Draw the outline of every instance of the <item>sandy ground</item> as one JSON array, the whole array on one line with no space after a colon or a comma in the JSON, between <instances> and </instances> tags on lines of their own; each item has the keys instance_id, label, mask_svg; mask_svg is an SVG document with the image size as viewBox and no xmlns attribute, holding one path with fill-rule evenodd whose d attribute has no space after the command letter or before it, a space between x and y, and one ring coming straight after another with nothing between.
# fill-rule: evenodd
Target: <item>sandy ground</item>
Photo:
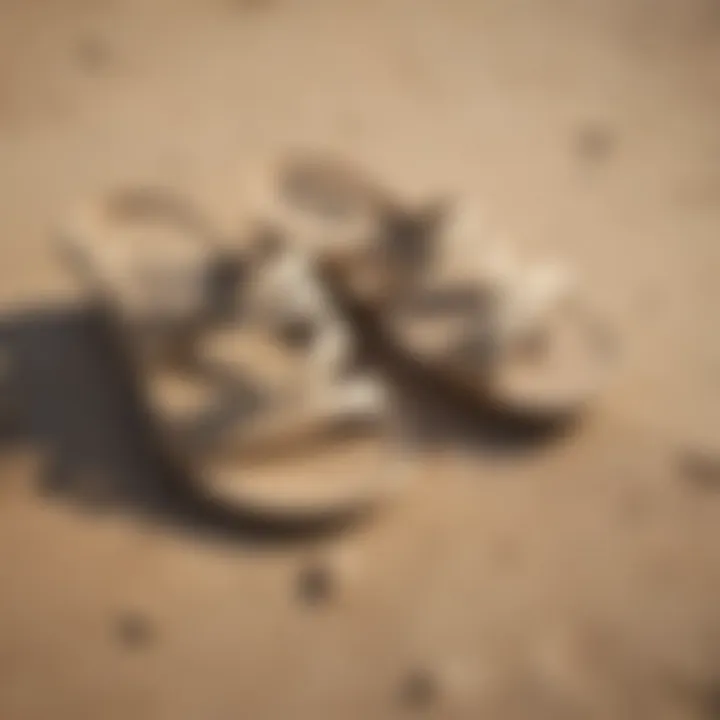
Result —
<instances>
[{"instance_id":1,"label":"sandy ground","mask_svg":"<svg viewBox=\"0 0 720 720\"><path fill-rule=\"evenodd\" d=\"M720 293L720 7L715 0L251 0L3 0L0 4L0 337L9 367L3 402L21 407L21 428L8 428L0 463L0 714L3 720L59 718L381 718L416 713L445 718L720 718L720 482L717 465L702 472L691 463L693 448L720 448L720 336L716 327ZM333 537L290 539L216 526L159 495L141 445L124 420L123 393L74 300L75 291L51 252L51 228L76 200L121 182L165 182L195 194L229 231L240 225L243 179L267 154L298 145L339 149L414 192L457 192L484 209L493 224L531 251L567 257L610 308L624 337L624 362L614 385L585 427L559 443L498 455L478 436L472 452L452 444L417 463L417 487L402 502L363 527ZM312 574L314 560L331 568L328 593Z\"/></svg>"}]
</instances>

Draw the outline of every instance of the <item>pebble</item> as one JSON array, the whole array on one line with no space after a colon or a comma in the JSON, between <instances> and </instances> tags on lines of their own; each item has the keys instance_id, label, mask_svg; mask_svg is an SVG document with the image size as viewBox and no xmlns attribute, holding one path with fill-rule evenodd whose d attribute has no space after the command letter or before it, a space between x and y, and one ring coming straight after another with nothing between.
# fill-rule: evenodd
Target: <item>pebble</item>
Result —
<instances>
[{"instance_id":1,"label":"pebble","mask_svg":"<svg viewBox=\"0 0 720 720\"><path fill-rule=\"evenodd\" d=\"M355 547L342 546L322 551L317 555L307 560L301 569L297 581L297 593L300 600L308 605L319 605L338 598L341 592L344 593L357 579L359 562L358 551Z\"/></svg>"},{"instance_id":2,"label":"pebble","mask_svg":"<svg viewBox=\"0 0 720 720\"><path fill-rule=\"evenodd\" d=\"M607 158L613 151L615 147L615 137L611 129L602 125L596 124L590 124L580 128L576 134L575 141L577 153L584 159L590 161L598 161Z\"/></svg>"},{"instance_id":3,"label":"pebble","mask_svg":"<svg viewBox=\"0 0 720 720\"><path fill-rule=\"evenodd\" d=\"M404 706L414 709L420 709L425 708L433 704L437 701L440 694L440 684L438 676L427 668L417 668L410 671L403 680L400 689L400 700Z\"/></svg>"},{"instance_id":4,"label":"pebble","mask_svg":"<svg viewBox=\"0 0 720 720\"><path fill-rule=\"evenodd\" d=\"M720 490L720 455L707 450L688 449L682 452L679 459L680 468L684 478L700 489L709 490Z\"/></svg>"},{"instance_id":5,"label":"pebble","mask_svg":"<svg viewBox=\"0 0 720 720\"><path fill-rule=\"evenodd\" d=\"M115 627L117 636L123 645L131 649L140 649L146 646L152 642L155 636L155 628L151 620L143 614L137 611L125 611L116 618Z\"/></svg>"},{"instance_id":6,"label":"pebble","mask_svg":"<svg viewBox=\"0 0 720 720\"><path fill-rule=\"evenodd\" d=\"M321 562L315 561L302 568L299 575L297 589L300 600L308 605L315 605L329 601L335 593L335 579L334 574L329 566Z\"/></svg>"}]
</instances>

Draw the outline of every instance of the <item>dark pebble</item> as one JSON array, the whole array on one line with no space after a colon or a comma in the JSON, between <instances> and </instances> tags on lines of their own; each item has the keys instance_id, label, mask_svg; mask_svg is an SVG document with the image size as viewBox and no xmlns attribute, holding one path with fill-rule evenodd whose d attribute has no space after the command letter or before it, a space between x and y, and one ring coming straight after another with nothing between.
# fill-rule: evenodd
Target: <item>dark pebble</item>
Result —
<instances>
[{"instance_id":1,"label":"dark pebble","mask_svg":"<svg viewBox=\"0 0 720 720\"><path fill-rule=\"evenodd\" d=\"M680 468L684 477L694 485L699 488L709 490L720 490L720 456L707 451L689 450L682 452L679 460Z\"/></svg>"},{"instance_id":2,"label":"dark pebble","mask_svg":"<svg viewBox=\"0 0 720 720\"><path fill-rule=\"evenodd\" d=\"M298 594L300 599L307 604L314 605L329 600L332 595L334 583L331 571L322 564L312 564L302 569L299 576L298 583Z\"/></svg>"},{"instance_id":3,"label":"dark pebble","mask_svg":"<svg viewBox=\"0 0 720 720\"><path fill-rule=\"evenodd\" d=\"M152 622L145 616L137 612L132 611L123 613L116 619L116 628L117 636L124 646L133 649L139 649L148 645L155 638L155 629Z\"/></svg>"},{"instance_id":4,"label":"dark pebble","mask_svg":"<svg viewBox=\"0 0 720 720\"><path fill-rule=\"evenodd\" d=\"M103 40L94 36L85 36L78 39L75 46L75 53L79 64L86 70L90 72L100 72L106 69L110 65L111 55L109 48Z\"/></svg>"},{"instance_id":5,"label":"dark pebble","mask_svg":"<svg viewBox=\"0 0 720 720\"><path fill-rule=\"evenodd\" d=\"M612 131L607 127L600 125L587 125L578 130L575 137L575 145L576 151L582 159L590 161L597 161L605 159L611 155L615 148L615 137Z\"/></svg>"},{"instance_id":6,"label":"dark pebble","mask_svg":"<svg viewBox=\"0 0 720 720\"><path fill-rule=\"evenodd\" d=\"M403 681L400 691L400 699L403 705L410 708L417 709L421 709L429 706L436 701L439 691L438 683L436 678L428 669L417 669L410 672Z\"/></svg>"}]
</instances>

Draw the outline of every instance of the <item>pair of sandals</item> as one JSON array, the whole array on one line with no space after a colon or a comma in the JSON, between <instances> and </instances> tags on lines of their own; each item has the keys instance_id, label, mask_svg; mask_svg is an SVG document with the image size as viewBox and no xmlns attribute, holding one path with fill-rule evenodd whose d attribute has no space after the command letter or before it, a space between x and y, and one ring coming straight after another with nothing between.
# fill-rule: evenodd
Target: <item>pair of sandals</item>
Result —
<instances>
[{"instance_id":1,"label":"pair of sandals","mask_svg":"<svg viewBox=\"0 0 720 720\"><path fill-rule=\"evenodd\" d=\"M416 206L402 201L360 170L335 158L295 155L277 166L246 235L228 248L201 213L169 191L135 189L117 192L81 211L61 235L64 256L104 318L136 375L158 445L171 463L184 469L202 495L263 521L313 522L344 518L372 509L392 498L407 484L407 464L395 434L399 420L390 382L362 345L356 318L366 318L399 353L480 403L543 424L576 414L597 394L608 366L607 329L584 314L566 275L554 266L525 266L511 254L489 256L474 248L453 259L446 226L447 209L442 202Z\"/></svg>"}]
</instances>

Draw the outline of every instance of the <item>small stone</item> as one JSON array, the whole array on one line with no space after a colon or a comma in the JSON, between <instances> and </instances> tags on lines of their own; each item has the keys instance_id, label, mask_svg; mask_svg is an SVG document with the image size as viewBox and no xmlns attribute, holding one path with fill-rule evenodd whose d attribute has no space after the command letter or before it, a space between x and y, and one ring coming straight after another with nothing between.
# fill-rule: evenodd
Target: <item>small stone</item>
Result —
<instances>
[{"instance_id":1,"label":"small stone","mask_svg":"<svg viewBox=\"0 0 720 720\"><path fill-rule=\"evenodd\" d=\"M313 562L302 569L298 579L298 595L303 602L309 605L315 605L328 601L334 593L335 587L335 581L334 574L329 566L320 562Z\"/></svg>"},{"instance_id":2,"label":"small stone","mask_svg":"<svg viewBox=\"0 0 720 720\"><path fill-rule=\"evenodd\" d=\"M78 61L84 69L90 72L100 72L106 69L110 63L111 57L110 51L106 43L100 37L88 35L80 38L76 41L75 51Z\"/></svg>"},{"instance_id":3,"label":"small stone","mask_svg":"<svg viewBox=\"0 0 720 720\"><path fill-rule=\"evenodd\" d=\"M400 691L400 698L403 704L409 708L418 709L425 708L435 703L439 695L440 688L438 679L435 674L426 668L416 668L408 673L403 682Z\"/></svg>"},{"instance_id":4,"label":"small stone","mask_svg":"<svg viewBox=\"0 0 720 720\"><path fill-rule=\"evenodd\" d=\"M720 490L720 455L706 450L698 450L692 449L683 451L679 459L679 465L684 477L700 489L711 490L713 489Z\"/></svg>"},{"instance_id":5,"label":"small stone","mask_svg":"<svg viewBox=\"0 0 720 720\"><path fill-rule=\"evenodd\" d=\"M136 611L125 611L116 620L115 628L119 639L125 646L131 649L139 649L146 646L154 639L155 633L155 629L151 621L144 615Z\"/></svg>"},{"instance_id":6,"label":"small stone","mask_svg":"<svg viewBox=\"0 0 720 720\"><path fill-rule=\"evenodd\" d=\"M579 129L575 137L575 145L577 153L585 160L593 161L597 161L605 159L611 154L615 146L615 138L613 132L608 128L604 126L596 124L590 124Z\"/></svg>"},{"instance_id":7,"label":"small stone","mask_svg":"<svg viewBox=\"0 0 720 720\"><path fill-rule=\"evenodd\" d=\"M325 548L308 558L299 575L297 588L300 599L309 604L316 604L340 597L356 586L361 576L362 562L362 556L355 545L347 545L343 543L329 548Z\"/></svg>"}]
</instances>

